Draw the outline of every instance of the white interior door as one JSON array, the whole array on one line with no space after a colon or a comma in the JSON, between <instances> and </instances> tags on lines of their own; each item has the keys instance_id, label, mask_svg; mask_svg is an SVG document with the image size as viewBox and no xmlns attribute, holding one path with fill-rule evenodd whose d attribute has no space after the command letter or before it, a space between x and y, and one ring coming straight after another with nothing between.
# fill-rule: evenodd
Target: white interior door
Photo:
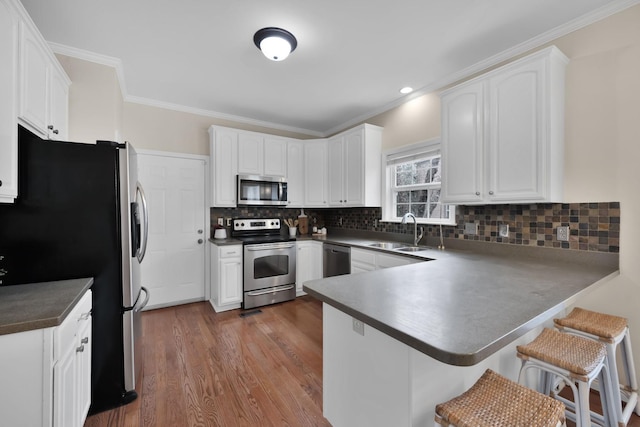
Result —
<instances>
[{"instance_id":1,"label":"white interior door","mask_svg":"<svg viewBox=\"0 0 640 427\"><path fill-rule=\"evenodd\" d=\"M205 160L189 158L142 153L138 153L139 178L147 196L149 215L149 233L146 257L141 266L142 284L150 291L150 299L147 308L155 308L200 300L205 298L205 243L207 238L205 232L206 217L208 212L205 208Z\"/></svg>"}]
</instances>

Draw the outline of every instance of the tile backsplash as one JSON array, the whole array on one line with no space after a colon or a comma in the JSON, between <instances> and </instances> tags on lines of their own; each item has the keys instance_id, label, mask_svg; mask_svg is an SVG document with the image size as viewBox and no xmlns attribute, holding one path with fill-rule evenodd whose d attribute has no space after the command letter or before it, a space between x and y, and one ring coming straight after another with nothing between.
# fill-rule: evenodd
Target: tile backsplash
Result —
<instances>
[{"instance_id":1,"label":"tile backsplash","mask_svg":"<svg viewBox=\"0 0 640 427\"><path fill-rule=\"evenodd\" d=\"M620 220L620 202L615 202L589 203L501 205L466 206L457 206L456 226L442 226L442 231L445 238L483 241L507 244L615 253L619 252ZM317 225L337 229L371 231L404 234L413 234L413 224L381 222L381 208L340 208L338 209L305 209L305 213L309 218L310 228L315 217ZM211 208L212 229L218 217L263 217L296 218L300 213L299 209L272 208ZM556 235L558 226L569 226L569 241L558 241ZM440 237L440 226L424 226L426 237ZM465 223L473 223L477 225L477 235L464 234ZM498 229L501 224L509 225L509 237L499 237Z\"/></svg>"}]
</instances>

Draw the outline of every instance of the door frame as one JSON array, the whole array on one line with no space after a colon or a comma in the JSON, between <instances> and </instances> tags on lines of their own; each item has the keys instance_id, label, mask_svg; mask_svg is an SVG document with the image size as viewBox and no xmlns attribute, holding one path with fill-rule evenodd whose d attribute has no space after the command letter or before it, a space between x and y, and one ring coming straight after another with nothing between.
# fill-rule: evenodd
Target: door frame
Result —
<instances>
[{"instance_id":1,"label":"door frame","mask_svg":"<svg viewBox=\"0 0 640 427\"><path fill-rule=\"evenodd\" d=\"M211 235L210 230L211 217L210 210L211 205L210 203L211 185L210 177L209 156L184 153L159 151L160 150L142 149L135 148L138 155L149 155L174 158L182 159L199 160L204 161L204 203L205 209L204 216L205 220L204 231L204 239L205 253L204 264L205 268L204 285L204 294L205 301L209 301L211 297L210 276L211 272L210 259L210 247L209 240Z\"/></svg>"}]
</instances>

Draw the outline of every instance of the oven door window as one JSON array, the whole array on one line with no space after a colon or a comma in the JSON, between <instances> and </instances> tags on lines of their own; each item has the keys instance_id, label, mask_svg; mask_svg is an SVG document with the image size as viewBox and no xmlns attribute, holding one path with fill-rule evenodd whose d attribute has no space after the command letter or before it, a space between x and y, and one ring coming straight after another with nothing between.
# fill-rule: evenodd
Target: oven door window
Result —
<instances>
[{"instance_id":1,"label":"oven door window","mask_svg":"<svg viewBox=\"0 0 640 427\"><path fill-rule=\"evenodd\" d=\"M281 276L289 274L289 255L269 255L262 257L256 258L253 263L253 278L257 280L258 279Z\"/></svg>"}]
</instances>

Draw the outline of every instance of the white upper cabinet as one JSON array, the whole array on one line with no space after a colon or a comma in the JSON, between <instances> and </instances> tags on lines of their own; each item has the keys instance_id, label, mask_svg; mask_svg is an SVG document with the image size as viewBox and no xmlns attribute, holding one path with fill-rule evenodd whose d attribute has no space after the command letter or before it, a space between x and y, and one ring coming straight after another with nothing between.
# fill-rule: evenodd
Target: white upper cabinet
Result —
<instances>
[{"instance_id":1,"label":"white upper cabinet","mask_svg":"<svg viewBox=\"0 0 640 427\"><path fill-rule=\"evenodd\" d=\"M24 19L21 24L20 33L20 100L19 117L22 123L44 139L66 139L68 135L68 88L71 82L42 37L28 19Z\"/></svg>"},{"instance_id":2,"label":"white upper cabinet","mask_svg":"<svg viewBox=\"0 0 640 427\"><path fill-rule=\"evenodd\" d=\"M0 203L12 203L18 195L18 180L17 167L18 159L17 124L21 124L45 139L66 139L68 126L68 89L70 81L48 46L18 0L0 0Z\"/></svg>"},{"instance_id":3,"label":"white upper cabinet","mask_svg":"<svg viewBox=\"0 0 640 427\"><path fill-rule=\"evenodd\" d=\"M310 140L304 141L304 203L305 207L328 207L327 198L327 142L324 138L317 140Z\"/></svg>"},{"instance_id":4,"label":"white upper cabinet","mask_svg":"<svg viewBox=\"0 0 640 427\"><path fill-rule=\"evenodd\" d=\"M255 175L263 175L264 169L264 139L262 135L251 133L238 132L238 174Z\"/></svg>"},{"instance_id":5,"label":"white upper cabinet","mask_svg":"<svg viewBox=\"0 0 640 427\"><path fill-rule=\"evenodd\" d=\"M238 173L248 175L271 176L286 176L287 170L287 143L286 139L252 132L244 132L240 131L238 138Z\"/></svg>"},{"instance_id":6,"label":"white upper cabinet","mask_svg":"<svg viewBox=\"0 0 640 427\"><path fill-rule=\"evenodd\" d=\"M287 176L287 140L283 138L265 136L264 141L264 175L269 176Z\"/></svg>"},{"instance_id":7,"label":"white upper cabinet","mask_svg":"<svg viewBox=\"0 0 640 427\"><path fill-rule=\"evenodd\" d=\"M236 179L238 172L238 131L222 127L211 126L209 129L210 139L210 164L212 169L210 174L213 180L211 200L213 206L226 207L236 207Z\"/></svg>"},{"instance_id":8,"label":"white upper cabinet","mask_svg":"<svg viewBox=\"0 0 640 427\"><path fill-rule=\"evenodd\" d=\"M305 181L304 164L304 141L291 140L287 142L287 170L288 202L287 207L298 208L304 207L304 185Z\"/></svg>"},{"instance_id":9,"label":"white upper cabinet","mask_svg":"<svg viewBox=\"0 0 640 427\"><path fill-rule=\"evenodd\" d=\"M448 203L469 204L561 202L563 189L564 87L565 70L568 60L556 47L549 47L442 93L442 158L443 164L442 201Z\"/></svg>"},{"instance_id":10,"label":"white upper cabinet","mask_svg":"<svg viewBox=\"0 0 640 427\"><path fill-rule=\"evenodd\" d=\"M328 140L328 180L329 202L330 206L380 206L381 162L382 128L365 124L335 136Z\"/></svg>"},{"instance_id":11,"label":"white upper cabinet","mask_svg":"<svg viewBox=\"0 0 640 427\"><path fill-rule=\"evenodd\" d=\"M17 168L17 112L18 94L17 90L18 54L18 41L19 19L16 13L6 1L0 1L0 203L12 203L17 195Z\"/></svg>"},{"instance_id":12,"label":"white upper cabinet","mask_svg":"<svg viewBox=\"0 0 640 427\"><path fill-rule=\"evenodd\" d=\"M214 207L236 207L236 175L281 176L286 177L288 198L287 207L293 208L343 206L380 206L382 127L364 124L327 139L300 140L217 126L210 126L211 176L213 180L211 200Z\"/></svg>"}]
</instances>

